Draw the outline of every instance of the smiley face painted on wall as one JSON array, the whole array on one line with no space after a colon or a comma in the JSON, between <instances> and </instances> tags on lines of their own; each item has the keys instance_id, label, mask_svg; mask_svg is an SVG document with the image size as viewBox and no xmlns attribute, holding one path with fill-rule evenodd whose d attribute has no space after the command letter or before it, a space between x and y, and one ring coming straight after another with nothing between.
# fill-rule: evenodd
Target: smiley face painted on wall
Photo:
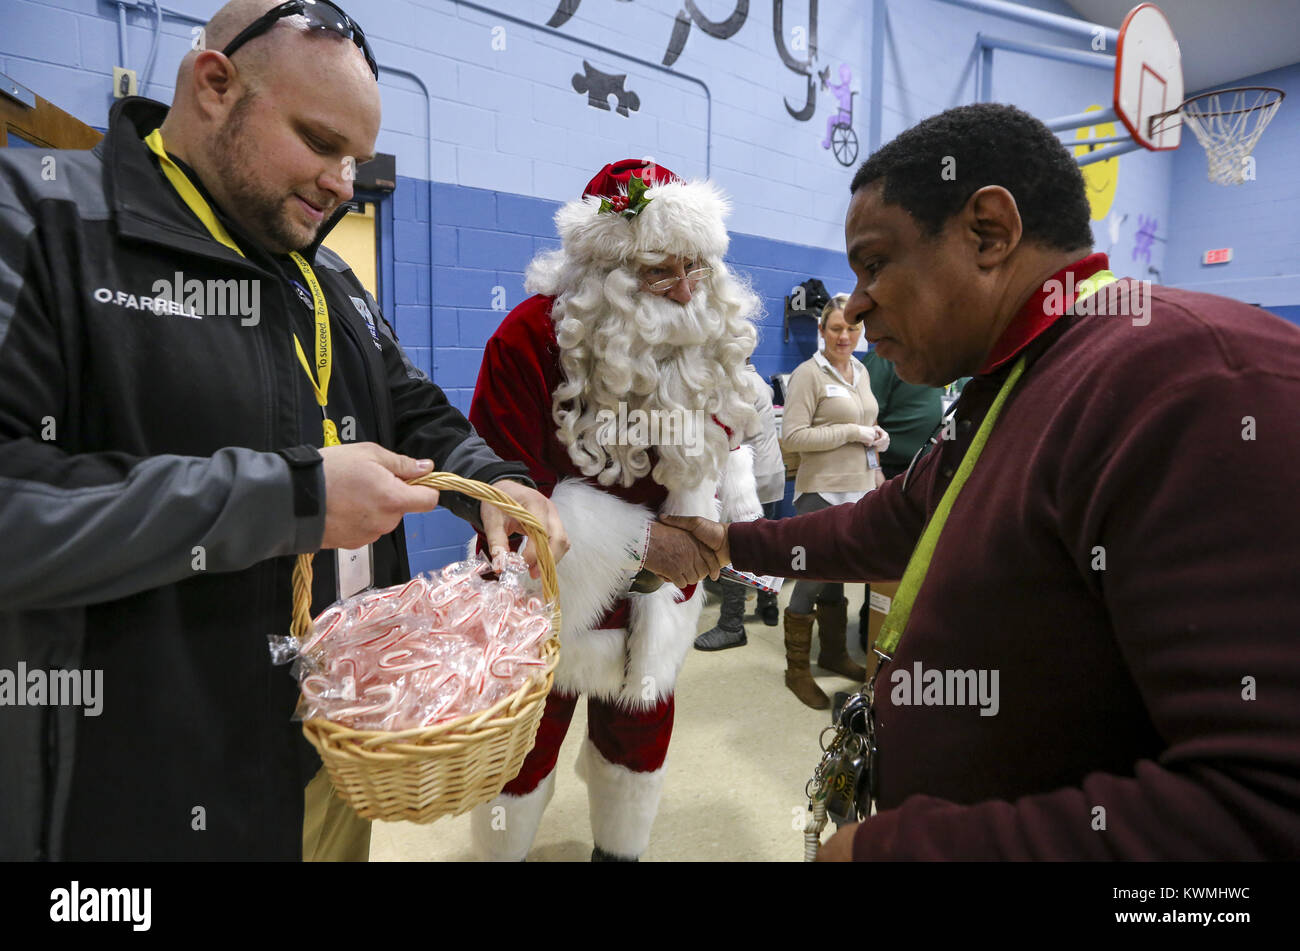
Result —
<instances>
[{"instance_id":1,"label":"smiley face painted on wall","mask_svg":"<svg viewBox=\"0 0 1300 951\"><path fill-rule=\"evenodd\" d=\"M1119 159L1113 158L1085 166L1081 170L1087 188L1092 220L1102 220L1106 218L1114 199L1118 181ZM1076 140L1113 138L1117 133L1114 123L1106 122L1076 130ZM1075 145L1074 151L1075 157L1081 157L1105 145ZM1101 105L1091 105L1084 112L1101 111Z\"/></svg>"}]
</instances>

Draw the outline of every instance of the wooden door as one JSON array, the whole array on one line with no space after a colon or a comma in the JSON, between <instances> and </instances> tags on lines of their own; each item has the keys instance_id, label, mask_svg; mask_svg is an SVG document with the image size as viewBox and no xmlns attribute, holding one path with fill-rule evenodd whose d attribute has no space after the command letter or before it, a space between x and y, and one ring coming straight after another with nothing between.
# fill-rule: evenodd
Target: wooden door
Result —
<instances>
[{"instance_id":1,"label":"wooden door","mask_svg":"<svg viewBox=\"0 0 1300 951\"><path fill-rule=\"evenodd\" d=\"M95 146L103 136L100 132L27 89L0 74L0 146L75 149L89 149Z\"/></svg>"}]
</instances>

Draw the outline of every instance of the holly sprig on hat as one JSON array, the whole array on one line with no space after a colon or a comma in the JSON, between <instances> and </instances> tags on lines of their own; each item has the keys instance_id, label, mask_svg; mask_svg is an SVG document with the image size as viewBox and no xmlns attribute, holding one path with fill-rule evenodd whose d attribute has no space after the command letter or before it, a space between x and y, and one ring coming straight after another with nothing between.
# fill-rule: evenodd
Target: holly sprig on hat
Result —
<instances>
[{"instance_id":1,"label":"holly sprig on hat","mask_svg":"<svg viewBox=\"0 0 1300 951\"><path fill-rule=\"evenodd\" d=\"M618 195L612 198L602 198L598 213L618 213L630 221L636 217L649 203L652 199L645 197L648 187L640 177L633 175L628 178L628 195Z\"/></svg>"}]
</instances>

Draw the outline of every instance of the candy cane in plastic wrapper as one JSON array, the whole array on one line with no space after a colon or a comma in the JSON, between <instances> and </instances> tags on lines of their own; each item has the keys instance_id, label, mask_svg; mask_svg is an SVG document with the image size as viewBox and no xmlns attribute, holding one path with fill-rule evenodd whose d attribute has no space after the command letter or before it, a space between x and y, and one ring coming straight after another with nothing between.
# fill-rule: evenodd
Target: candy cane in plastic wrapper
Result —
<instances>
[{"instance_id":1,"label":"candy cane in plastic wrapper","mask_svg":"<svg viewBox=\"0 0 1300 951\"><path fill-rule=\"evenodd\" d=\"M489 564L483 559L457 563L384 590L364 592L321 613L298 652L297 672L303 692L297 715L306 720L318 716L355 729L399 730L427 727L486 709L543 673L541 646L551 631L550 610L538 593L521 556L504 552L490 566L496 577L483 578Z\"/></svg>"}]
</instances>

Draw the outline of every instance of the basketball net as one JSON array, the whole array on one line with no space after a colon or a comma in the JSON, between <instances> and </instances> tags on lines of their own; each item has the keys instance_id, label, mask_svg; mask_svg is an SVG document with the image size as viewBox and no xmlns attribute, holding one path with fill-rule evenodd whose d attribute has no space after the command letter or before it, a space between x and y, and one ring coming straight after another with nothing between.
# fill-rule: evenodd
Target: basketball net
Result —
<instances>
[{"instance_id":1,"label":"basketball net","mask_svg":"<svg viewBox=\"0 0 1300 951\"><path fill-rule=\"evenodd\" d=\"M1180 110L1184 124L1190 128L1207 153L1209 180L1220 185L1239 185L1247 179L1248 157L1283 100L1278 90L1247 88L1198 96L1184 103Z\"/></svg>"}]
</instances>

